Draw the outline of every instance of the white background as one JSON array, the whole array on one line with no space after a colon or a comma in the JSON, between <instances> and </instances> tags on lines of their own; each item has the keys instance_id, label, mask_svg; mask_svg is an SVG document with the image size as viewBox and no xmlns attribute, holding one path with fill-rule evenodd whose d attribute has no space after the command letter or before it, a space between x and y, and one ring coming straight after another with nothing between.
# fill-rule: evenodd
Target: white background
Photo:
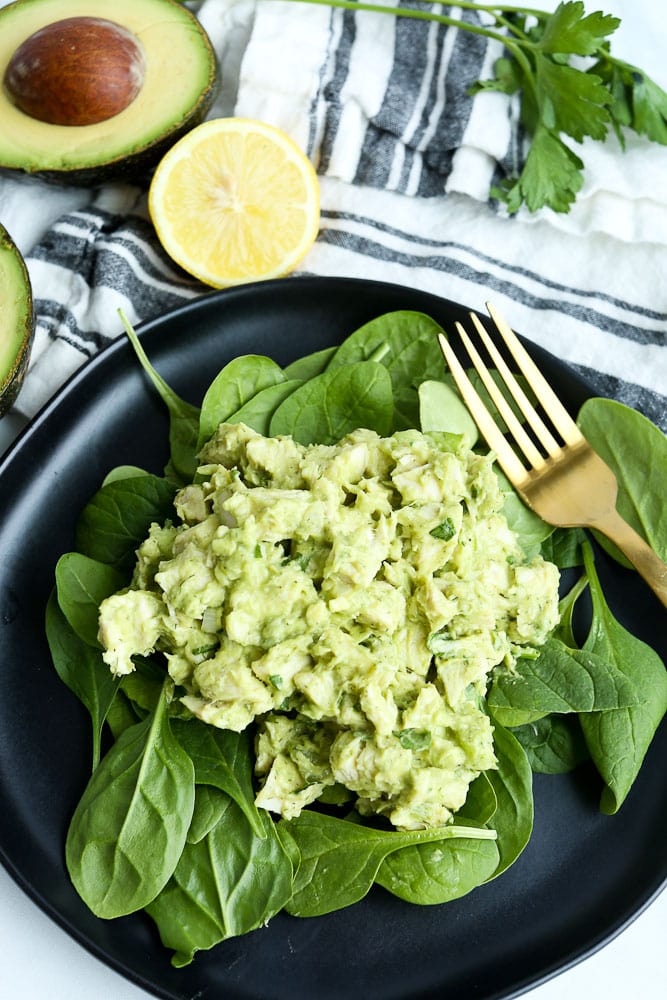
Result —
<instances>
[{"instance_id":1,"label":"white background","mask_svg":"<svg viewBox=\"0 0 667 1000\"><path fill-rule=\"evenodd\" d=\"M41 912L13 881L4 869L0 866L0 939L3 955L0 971L0 1000L146 1000L148 995L91 956ZM602 950L548 982L524 994L525 1000L584 1000L601 995L607 1000L661 1000L665 996L664 953L667 924L667 893L663 893L649 908ZM601 4L586 1L587 10L603 9L622 18L622 24L613 37L613 53L640 66L667 89L667 67L665 63L665 28L663 4L650 0L614 0ZM13 428L6 424L0 427L0 452L4 449ZM555 7L555 0L531 0L530 6L547 9ZM0 0L0 7L6 5L7 0Z\"/></svg>"}]
</instances>

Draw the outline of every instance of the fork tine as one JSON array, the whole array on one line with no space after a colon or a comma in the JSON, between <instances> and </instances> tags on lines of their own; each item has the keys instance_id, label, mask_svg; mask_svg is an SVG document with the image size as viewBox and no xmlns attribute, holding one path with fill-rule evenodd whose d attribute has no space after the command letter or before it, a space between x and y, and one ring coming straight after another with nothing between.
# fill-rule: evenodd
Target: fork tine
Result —
<instances>
[{"instance_id":1,"label":"fork tine","mask_svg":"<svg viewBox=\"0 0 667 1000\"><path fill-rule=\"evenodd\" d=\"M542 469L546 463L544 458L528 435L493 378L463 326L457 321L455 326L478 374L486 388L498 411L525 457L535 469Z\"/></svg>"},{"instance_id":2,"label":"fork tine","mask_svg":"<svg viewBox=\"0 0 667 1000\"><path fill-rule=\"evenodd\" d=\"M491 304L487 302L485 307L522 372L557 430L567 444L574 445L579 444L583 438L577 426L551 387L505 320Z\"/></svg>"},{"instance_id":3,"label":"fork tine","mask_svg":"<svg viewBox=\"0 0 667 1000\"><path fill-rule=\"evenodd\" d=\"M506 440L477 392L473 386L444 335L438 334L440 347L458 388L474 419L492 451L495 452L499 464L507 476L516 486L527 478L527 471Z\"/></svg>"},{"instance_id":4,"label":"fork tine","mask_svg":"<svg viewBox=\"0 0 667 1000\"><path fill-rule=\"evenodd\" d=\"M479 335L492 358L507 387L517 403L537 437L550 455L555 456L559 453L560 447L524 392L476 314L470 313L471 318Z\"/></svg>"}]
</instances>

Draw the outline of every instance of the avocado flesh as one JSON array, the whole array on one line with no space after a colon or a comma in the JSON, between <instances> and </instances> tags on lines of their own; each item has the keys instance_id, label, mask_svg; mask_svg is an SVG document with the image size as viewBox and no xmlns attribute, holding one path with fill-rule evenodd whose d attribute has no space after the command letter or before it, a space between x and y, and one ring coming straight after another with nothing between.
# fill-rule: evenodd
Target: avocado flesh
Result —
<instances>
[{"instance_id":1,"label":"avocado flesh","mask_svg":"<svg viewBox=\"0 0 667 1000\"><path fill-rule=\"evenodd\" d=\"M204 118L215 96L218 68L209 39L193 15L174 0L115 0L111 6L107 0L20 0L0 10L0 81L16 49L34 32L63 18L80 16L110 18L133 32L143 47L146 58L145 80L136 98L124 111L96 125L64 126L39 121L20 111L12 102L5 88L0 88L0 167L50 175L54 179L83 183L95 183L115 178L129 178L148 170L177 138Z\"/></svg>"},{"instance_id":2,"label":"avocado flesh","mask_svg":"<svg viewBox=\"0 0 667 1000\"><path fill-rule=\"evenodd\" d=\"M0 415L4 414L14 402L21 386L27 369L34 332L34 321L30 280L22 256L4 228L0 225Z\"/></svg>"}]
</instances>

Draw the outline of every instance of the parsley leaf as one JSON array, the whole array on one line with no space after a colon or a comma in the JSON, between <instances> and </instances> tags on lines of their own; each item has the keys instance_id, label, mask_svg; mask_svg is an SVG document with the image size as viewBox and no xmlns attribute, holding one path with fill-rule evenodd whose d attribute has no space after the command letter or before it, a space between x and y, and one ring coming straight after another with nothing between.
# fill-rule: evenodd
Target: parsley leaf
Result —
<instances>
[{"instance_id":1,"label":"parsley leaf","mask_svg":"<svg viewBox=\"0 0 667 1000\"><path fill-rule=\"evenodd\" d=\"M649 139L663 145L667 145L667 94L650 77L637 67L612 57L605 45L601 58L590 71L600 77L611 95L609 110L613 124L623 145L622 127L629 127L638 133L646 135Z\"/></svg>"},{"instance_id":2,"label":"parsley leaf","mask_svg":"<svg viewBox=\"0 0 667 1000\"><path fill-rule=\"evenodd\" d=\"M440 540L447 541L451 540L456 535L456 529L454 523L450 517L446 517L444 521L439 525L435 527L430 531L430 535Z\"/></svg>"},{"instance_id":3,"label":"parsley leaf","mask_svg":"<svg viewBox=\"0 0 667 1000\"><path fill-rule=\"evenodd\" d=\"M405 749L416 751L427 749L431 743L431 734L428 730L410 729L401 730L397 735L401 746Z\"/></svg>"},{"instance_id":4,"label":"parsley leaf","mask_svg":"<svg viewBox=\"0 0 667 1000\"><path fill-rule=\"evenodd\" d=\"M539 53L536 57L536 80L539 110L543 124L548 128L565 133L580 142L587 134L598 140L605 139L610 118L606 105L610 103L611 96L599 77L575 68L554 62Z\"/></svg>"},{"instance_id":5,"label":"parsley leaf","mask_svg":"<svg viewBox=\"0 0 667 1000\"><path fill-rule=\"evenodd\" d=\"M558 212L567 212L583 183L583 162L560 138L541 124L535 131L523 170L517 180L496 193L506 203L510 213L516 212L524 201L530 211L534 211L546 205Z\"/></svg>"},{"instance_id":6,"label":"parsley leaf","mask_svg":"<svg viewBox=\"0 0 667 1000\"><path fill-rule=\"evenodd\" d=\"M628 72L628 68L609 59L602 59L591 68L591 72L598 76L604 83L609 91L611 99L608 108L612 126L622 147L625 148L625 139L622 128L632 126L632 75ZM608 45L604 49L608 51Z\"/></svg>"},{"instance_id":7,"label":"parsley leaf","mask_svg":"<svg viewBox=\"0 0 667 1000\"><path fill-rule=\"evenodd\" d=\"M633 82L632 93L632 105L633 111L632 126L639 134L644 134L650 139L663 145L667 145L667 94L649 77L639 70L633 68L632 77Z\"/></svg>"},{"instance_id":8,"label":"parsley leaf","mask_svg":"<svg viewBox=\"0 0 667 1000\"><path fill-rule=\"evenodd\" d=\"M550 15L544 23L540 43L541 51L548 54L559 53L568 53L584 56L596 55L602 39L613 33L621 23L619 18L598 12L585 16L584 3L576 1L560 3L554 13Z\"/></svg>"},{"instance_id":9,"label":"parsley leaf","mask_svg":"<svg viewBox=\"0 0 667 1000\"><path fill-rule=\"evenodd\" d=\"M512 95L522 88L523 80L523 75L517 62L512 58L500 57L494 64L494 77L488 80L478 81L469 89L469 93L473 94L483 91L498 91Z\"/></svg>"}]
</instances>

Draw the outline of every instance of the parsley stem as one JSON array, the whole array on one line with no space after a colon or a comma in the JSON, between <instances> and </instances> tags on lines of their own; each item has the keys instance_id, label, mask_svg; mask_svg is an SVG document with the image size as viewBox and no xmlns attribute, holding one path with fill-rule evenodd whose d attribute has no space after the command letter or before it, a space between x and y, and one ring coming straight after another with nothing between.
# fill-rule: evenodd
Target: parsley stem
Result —
<instances>
[{"instance_id":1,"label":"parsley stem","mask_svg":"<svg viewBox=\"0 0 667 1000\"><path fill-rule=\"evenodd\" d=\"M477 25L428 10L400 7L391 7L380 4L361 2L354 0L289 0L289 2L299 2L350 10L386 14L392 16L432 21L454 27L498 41L511 50L527 74L532 75L528 61L523 58L519 45L534 47L524 32L503 15L517 13L542 19L548 16L547 12L516 6L496 6L476 3L469 0L460 0L454 6L473 11L482 11L493 16L497 26L505 27L506 31L516 36L514 39L482 25ZM437 0L414 0L427 5L433 5Z\"/></svg>"},{"instance_id":2,"label":"parsley stem","mask_svg":"<svg viewBox=\"0 0 667 1000\"><path fill-rule=\"evenodd\" d=\"M482 4L465 0L459 0L459 2L452 5L471 10L482 11L490 14L495 17L497 21L501 21L507 25L506 19L501 15L512 14L518 14L528 17L533 17L540 21L547 19L550 15L548 11L533 9L527 7L501 4L497 5L491 4ZM438 2L438 0L414 0L418 3L431 4Z\"/></svg>"},{"instance_id":3,"label":"parsley stem","mask_svg":"<svg viewBox=\"0 0 667 1000\"><path fill-rule=\"evenodd\" d=\"M509 32L516 36L518 41L527 40L527 35L519 28L508 19L500 15L495 14L494 16L497 25L501 25Z\"/></svg>"},{"instance_id":4,"label":"parsley stem","mask_svg":"<svg viewBox=\"0 0 667 1000\"><path fill-rule=\"evenodd\" d=\"M612 55L609 51L602 47L600 47L595 54L596 58L607 63L621 68L631 72L631 73L638 72L643 76L644 74L636 67L619 58Z\"/></svg>"},{"instance_id":5,"label":"parsley stem","mask_svg":"<svg viewBox=\"0 0 667 1000\"><path fill-rule=\"evenodd\" d=\"M474 24L428 10L400 7L393 7L354 0L289 0L289 2L299 2L357 11L362 11L401 17L432 21L454 27L498 41L511 52L523 69L527 82L536 97L536 88L533 71L528 58L521 47L535 47L523 33L509 22L502 14L509 13L521 13L543 19L548 16L545 12L514 6L497 6L477 4L468 0L459 0L456 6L463 9L486 12L492 15L498 25L502 24L508 30L519 36L514 38L483 26ZM417 2L432 3L434 0L417 0Z\"/></svg>"},{"instance_id":6,"label":"parsley stem","mask_svg":"<svg viewBox=\"0 0 667 1000\"><path fill-rule=\"evenodd\" d=\"M497 11L501 11L505 14L511 14L515 13L527 16L532 16L539 20L546 20L550 15L548 11L540 10L521 6L505 5L494 5L480 4L464 0L460 0L456 5L467 9L484 11L493 14ZM435 2L435 0L418 0L418 2Z\"/></svg>"},{"instance_id":7,"label":"parsley stem","mask_svg":"<svg viewBox=\"0 0 667 1000\"><path fill-rule=\"evenodd\" d=\"M506 36L489 28L456 19L447 15L437 14L431 11L408 8L391 7L373 3L359 2L355 0L289 0L289 2L298 2L314 4L343 9L379 13L394 16L433 21L450 26L455 27L496 40L506 46L507 42ZM474 3L468 2L460 2L455 6L472 10L494 10L491 8L484 8Z\"/></svg>"},{"instance_id":8,"label":"parsley stem","mask_svg":"<svg viewBox=\"0 0 667 1000\"><path fill-rule=\"evenodd\" d=\"M537 88L534 71L529 59L522 47L522 43L507 38L504 43L507 49L511 51L518 64L520 65L524 73L525 82L530 88L537 102Z\"/></svg>"}]
</instances>

